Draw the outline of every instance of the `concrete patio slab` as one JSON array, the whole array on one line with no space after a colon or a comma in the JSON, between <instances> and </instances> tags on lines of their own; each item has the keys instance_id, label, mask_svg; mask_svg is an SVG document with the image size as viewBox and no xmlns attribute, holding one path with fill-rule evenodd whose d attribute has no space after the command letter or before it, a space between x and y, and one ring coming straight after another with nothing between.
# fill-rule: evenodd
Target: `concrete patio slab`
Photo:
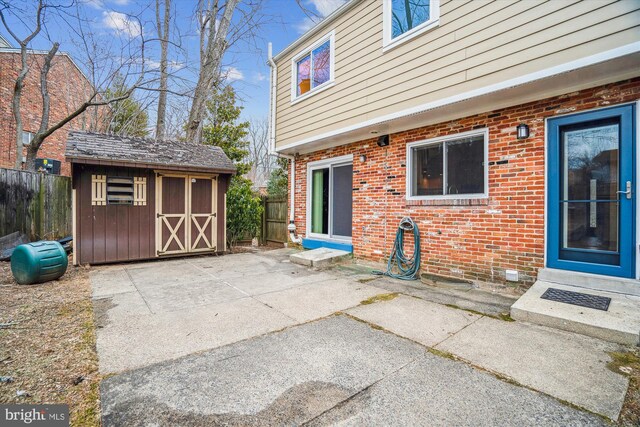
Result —
<instances>
[{"instance_id":1,"label":"concrete patio slab","mask_svg":"<svg viewBox=\"0 0 640 427\"><path fill-rule=\"evenodd\" d=\"M300 425L310 421L315 425L497 425L603 425L599 418L566 406L544 395L506 383L462 364L429 354L419 345L342 316L336 316L199 354L110 377L101 383L103 426L175 425Z\"/></svg>"},{"instance_id":2,"label":"concrete patio slab","mask_svg":"<svg viewBox=\"0 0 640 427\"><path fill-rule=\"evenodd\" d=\"M490 374L478 371L464 364L429 355L425 355L382 380L348 401L308 423L309 427L334 425L349 426L485 426L602 426L606 425L601 419L575 410L560 404L554 399L526 389L500 381Z\"/></svg>"},{"instance_id":3,"label":"concrete patio slab","mask_svg":"<svg viewBox=\"0 0 640 427\"><path fill-rule=\"evenodd\" d=\"M460 290L453 288L445 288L428 285L420 281L401 281L385 277L380 277L371 283L378 287L385 289L389 292L400 292L439 304L446 304L491 315L508 314L511 306L518 299L514 296L510 296L478 289Z\"/></svg>"},{"instance_id":4,"label":"concrete patio slab","mask_svg":"<svg viewBox=\"0 0 640 427\"><path fill-rule=\"evenodd\" d=\"M348 310L347 313L353 316L382 327L394 333L425 345L432 347L479 319L478 315L407 296L401 295L390 301L383 301L368 305L364 305Z\"/></svg>"},{"instance_id":5,"label":"concrete patio slab","mask_svg":"<svg viewBox=\"0 0 640 427\"><path fill-rule=\"evenodd\" d=\"M245 298L223 303L197 307L187 310L173 311L141 316L127 316L115 322L108 322L98 330L97 339L100 372L104 374L137 368L217 347L277 330L296 324L294 320L250 298Z\"/></svg>"},{"instance_id":6,"label":"concrete patio slab","mask_svg":"<svg viewBox=\"0 0 640 427\"><path fill-rule=\"evenodd\" d=\"M335 279L332 275L326 273L311 271L296 265L292 271L273 271L267 274L248 275L244 276L225 279L226 283L250 295L256 295L288 289L303 285Z\"/></svg>"},{"instance_id":7,"label":"concrete patio slab","mask_svg":"<svg viewBox=\"0 0 640 427\"><path fill-rule=\"evenodd\" d=\"M99 298L107 296L111 296L120 293L133 292L137 291L133 283L128 276L127 272L123 266L117 266L103 269L91 272L90 276L92 283L92 294L93 298Z\"/></svg>"},{"instance_id":8,"label":"concrete patio slab","mask_svg":"<svg viewBox=\"0 0 640 427\"><path fill-rule=\"evenodd\" d=\"M506 322L490 318L483 317L447 340L436 346L437 349L449 352L474 364L509 377L520 383L615 420L619 415L628 385L628 378L613 372L606 367L610 359L608 352L619 350L617 345L584 336L535 325L513 322Z\"/></svg>"},{"instance_id":9,"label":"concrete patio slab","mask_svg":"<svg viewBox=\"0 0 640 427\"><path fill-rule=\"evenodd\" d=\"M344 310L358 305L361 301L376 295L384 293L385 291L368 285L343 279L334 279L326 281L318 282L278 292L269 293L257 296L257 299L300 322L305 322L327 316L340 310Z\"/></svg>"},{"instance_id":10,"label":"concrete patio slab","mask_svg":"<svg viewBox=\"0 0 640 427\"><path fill-rule=\"evenodd\" d=\"M248 295L243 292L226 285L223 281L211 279L192 283L188 285L158 285L154 287L146 287L139 291L147 303L152 312L156 313L188 309L203 305L221 303L247 297Z\"/></svg>"},{"instance_id":11,"label":"concrete patio slab","mask_svg":"<svg viewBox=\"0 0 640 427\"><path fill-rule=\"evenodd\" d=\"M126 270L137 289L154 288L160 285L177 286L209 279L212 277L191 264L185 259L177 260L165 260L158 262L150 262L126 266Z\"/></svg>"},{"instance_id":12,"label":"concrete patio slab","mask_svg":"<svg viewBox=\"0 0 640 427\"><path fill-rule=\"evenodd\" d=\"M538 280L511 308L511 316L515 319L591 336L604 340L632 346L640 345L640 296L629 295L583 288ZM611 302L607 311L598 310L564 303L542 299L542 295L549 287L580 293L610 298Z\"/></svg>"}]
</instances>

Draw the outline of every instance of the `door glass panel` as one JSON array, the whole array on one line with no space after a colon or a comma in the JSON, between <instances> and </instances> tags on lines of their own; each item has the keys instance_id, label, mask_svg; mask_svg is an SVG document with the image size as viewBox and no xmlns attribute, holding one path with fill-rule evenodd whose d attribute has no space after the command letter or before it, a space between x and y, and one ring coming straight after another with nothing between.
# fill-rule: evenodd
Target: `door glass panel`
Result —
<instances>
[{"instance_id":1,"label":"door glass panel","mask_svg":"<svg viewBox=\"0 0 640 427\"><path fill-rule=\"evenodd\" d=\"M619 122L615 119L607 119L602 121L581 123L561 129L561 146L562 163L560 200L562 219L562 249L575 249L616 252L619 250L619 206L616 193L618 189L620 129Z\"/></svg>"},{"instance_id":2,"label":"door glass panel","mask_svg":"<svg viewBox=\"0 0 640 427\"><path fill-rule=\"evenodd\" d=\"M563 193L565 200L615 200L618 184L619 124L607 124L600 126L595 126L563 132L565 177Z\"/></svg>"},{"instance_id":3,"label":"door glass panel","mask_svg":"<svg viewBox=\"0 0 640 427\"><path fill-rule=\"evenodd\" d=\"M329 203L329 170L327 167L326 169L313 170L312 177L311 212L311 232L319 234L328 234L329 213L328 209Z\"/></svg>"},{"instance_id":4,"label":"door glass panel","mask_svg":"<svg viewBox=\"0 0 640 427\"><path fill-rule=\"evenodd\" d=\"M614 201L612 202L567 202L562 204L565 224L563 248L582 249L617 252L618 248L618 203Z\"/></svg>"},{"instance_id":5,"label":"door glass panel","mask_svg":"<svg viewBox=\"0 0 640 427\"><path fill-rule=\"evenodd\" d=\"M338 166L333 168L333 180L332 184L333 192L332 221L332 235L352 237L352 191L353 165L346 165L344 166Z\"/></svg>"}]
</instances>

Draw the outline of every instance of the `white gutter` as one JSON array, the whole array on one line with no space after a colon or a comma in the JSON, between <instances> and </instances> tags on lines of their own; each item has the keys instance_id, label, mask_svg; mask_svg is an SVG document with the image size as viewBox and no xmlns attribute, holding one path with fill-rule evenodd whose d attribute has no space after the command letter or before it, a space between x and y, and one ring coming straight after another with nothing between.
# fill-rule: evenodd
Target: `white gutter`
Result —
<instances>
[{"instance_id":1,"label":"white gutter","mask_svg":"<svg viewBox=\"0 0 640 427\"><path fill-rule=\"evenodd\" d=\"M276 151L276 108L277 70L277 66L273 59L272 50L272 43L268 42L268 64L271 70L270 74L271 88L270 86L269 135L270 142L269 145L269 154L290 159L291 174L290 181L290 213L288 229L291 241L298 244L302 242L301 237L296 236L295 217L295 157L290 155L281 154Z\"/></svg>"}]
</instances>

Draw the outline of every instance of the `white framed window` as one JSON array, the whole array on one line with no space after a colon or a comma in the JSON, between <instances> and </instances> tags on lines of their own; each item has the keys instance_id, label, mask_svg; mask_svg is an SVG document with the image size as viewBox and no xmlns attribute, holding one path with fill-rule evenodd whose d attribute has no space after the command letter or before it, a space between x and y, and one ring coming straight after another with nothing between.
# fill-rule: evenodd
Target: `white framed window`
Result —
<instances>
[{"instance_id":1,"label":"white framed window","mask_svg":"<svg viewBox=\"0 0 640 427\"><path fill-rule=\"evenodd\" d=\"M475 199L488 197L488 128L407 144L407 165L406 196L408 200L451 199Z\"/></svg>"},{"instance_id":2,"label":"white framed window","mask_svg":"<svg viewBox=\"0 0 640 427\"><path fill-rule=\"evenodd\" d=\"M22 134L22 142L23 146L29 146L31 143L33 139L35 134L31 132L25 131L23 131Z\"/></svg>"},{"instance_id":3,"label":"white framed window","mask_svg":"<svg viewBox=\"0 0 640 427\"><path fill-rule=\"evenodd\" d=\"M350 242L352 235L352 216L353 208L352 204L353 180L353 154L311 162L307 166L307 196L306 205L307 233L308 237L343 241Z\"/></svg>"},{"instance_id":4,"label":"white framed window","mask_svg":"<svg viewBox=\"0 0 640 427\"><path fill-rule=\"evenodd\" d=\"M334 81L334 62L335 32L332 31L309 46L295 56L292 60L292 73L291 96L292 103L299 101L313 94L321 91L333 85Z\"/></svg>"},{"instance_id":5,"label":"white framed window","mask_svg":"<svg viewBox=\"0 0 640 427\"><path fill-rule=\"evenodd\" d=\"M439 25L439 0L383 0L383 50L390 49L411 39Z\"/></svg>"}]
</instances>

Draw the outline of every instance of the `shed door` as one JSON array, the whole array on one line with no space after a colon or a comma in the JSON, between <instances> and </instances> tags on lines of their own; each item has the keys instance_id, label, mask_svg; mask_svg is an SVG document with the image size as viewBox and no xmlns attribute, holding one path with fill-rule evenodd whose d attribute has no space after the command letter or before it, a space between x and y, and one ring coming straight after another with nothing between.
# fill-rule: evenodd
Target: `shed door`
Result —
<instances>
[{"instance_id":1,"label":"shed door","mask_svg":"<svg viewBox=\"0 0 640 427\"><path fill-rule=\"evenodd\" d=\"M158 176L158 208L157 217L158 241L157 254L162 255L186 253L189 249L188 244L188 207L187 202L188 190L186 177L162 176Z\"/></svg>"},{"instance_id":2,"label":"shed door","mask_svg":"<svg viewBox=\"0 0 640 427\"><path fill-rule=\"evenodd\" d=\"M216 251L216 213L215 209L216 191L215 178L205 177L189 176L190 186L189 243L190 252L210 251Z\"/></svg>"},{"instance_id":3,"label":"shed door","mask_svg":"<svg viewBox=\"0 0 640 427\"><path fill-rule=\"evenodd\" d=\"M217 185L216 177L189 175L165 175L159 174L157 180L157 252L158 256L210 251L216 251L217 223L216 215Z\"/></svg>"}]
</instances>

